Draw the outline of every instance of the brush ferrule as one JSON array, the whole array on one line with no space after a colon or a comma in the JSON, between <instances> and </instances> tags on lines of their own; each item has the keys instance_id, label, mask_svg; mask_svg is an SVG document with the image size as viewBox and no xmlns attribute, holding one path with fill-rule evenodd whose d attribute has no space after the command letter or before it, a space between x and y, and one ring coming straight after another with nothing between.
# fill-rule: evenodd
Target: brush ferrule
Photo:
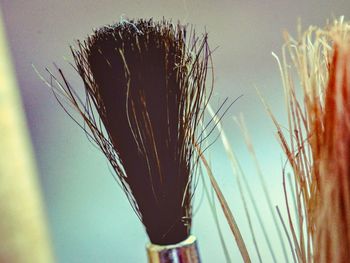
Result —
<instances>
[{"instance_id":1,"label":"brush ferrule","mask_svg":"<svg viewBox=\"0 0 350 263\"><path fill-rule=\"evenodd\" d=\"M147 250L149 263L201 263L200 259L197 244L196 237L190 236L185 240L176 244L170 245L165 245L147 244Z\"/></svg>"}]
</instances>

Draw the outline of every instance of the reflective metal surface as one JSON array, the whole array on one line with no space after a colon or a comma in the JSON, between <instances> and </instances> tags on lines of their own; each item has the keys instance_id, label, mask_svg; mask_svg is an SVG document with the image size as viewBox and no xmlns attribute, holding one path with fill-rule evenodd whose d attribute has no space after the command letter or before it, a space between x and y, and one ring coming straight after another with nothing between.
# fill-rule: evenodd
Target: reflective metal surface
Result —
<instances>
[{"instance_id":1,"label":"reflective metal surface","mask_svg":"<svg viewBox=\"0 0 350 263\"><path fill-rule=\"evenodd\" d=\"M179 243L172 245L168 245L164 246L152 244L147 245L148 259L149 263L201 263L200 259L197 244L196 237L190 235L187 239Z\"/></svg>"}]
</instances>

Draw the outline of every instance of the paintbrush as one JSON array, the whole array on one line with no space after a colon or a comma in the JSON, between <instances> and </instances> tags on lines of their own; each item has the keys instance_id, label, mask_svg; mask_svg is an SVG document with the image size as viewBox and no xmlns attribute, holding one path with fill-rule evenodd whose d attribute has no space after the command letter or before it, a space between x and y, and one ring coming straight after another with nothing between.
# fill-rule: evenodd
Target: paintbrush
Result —
<instances>
[{"instance_id":1,"label":"paintbrush","mask_svg":"<svg viewBox=\"0 0 350 263\"><path fill-rule=\"evenodd\" d=\"M200 262L195 236L191 236L193 183L199 157L195 147L201 144L203 138L198 137L200 124L212 90L205 91L207 72L210 61L210 54L206 34L198 39L193 30L181 25L165 21L141 20L123 20L118 23L97 29L86 40L77 42L77 48L71 48L75 63L75 67L83 81L86 98L82 99L70 85L60 69L59 71L64 83L60 84L52 73L51 77L58 83L54 89L56 96L60 102L62 97L84 118L81 126L107 157L114 170L117 180L124 191L132 207L144 226L150 240L147 250L149 262Z\"/></svg>"},{"instance_id":2,"label":"paintbrush","mask_svg":"<svg viewBox=\"0 0 350 263\"><path fill-rule=\"evenodd\" d=\"M289 225L290 237L297 262L348 262L350 257L350 124L350 24L342 17L323 28L311 27L303 33L300 30L298 39L294 39L286 33L286 41L283 51L283 60L277 59L280 67L287 106L288 118L288 133L283 132L283 128L277 121L272 112L268 109L278 129L278 137L293 173L291 197L287 190L285 175L283 182L287 212L286 225ZM295 205L296 219L292 218L293 205ZM296 82L300 87L300 93Z\"/></svg>"}]
</instances>

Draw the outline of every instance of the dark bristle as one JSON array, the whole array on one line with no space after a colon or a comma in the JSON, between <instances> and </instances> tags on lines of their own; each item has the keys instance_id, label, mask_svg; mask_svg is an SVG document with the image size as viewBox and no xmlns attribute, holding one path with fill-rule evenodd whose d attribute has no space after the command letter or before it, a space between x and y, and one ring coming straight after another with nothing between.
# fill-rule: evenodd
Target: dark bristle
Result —
<instances>
[{"instance_id":1,"label":"dark bristle","mask_svg":"<svg viewBox=\"0 0 350 263\"><path fill-rule=\"evenodd\" d=\"M70 102L82 114L85 124L89 127L96 142L108 158L116 172L124 190L145 227L152 243L164 245L177 243L186 239L190 233L191 223L191 184L195 166L195 149L197 128L202 117L209 96L206 96L205 85L210 54L206 37L199 39L195 37L194 32L187 32L186 27L166 21L156 22L152 20L139 20L135 21L125 21L112 26L107 26L97 30L85 42L78 42L78 49L72 49L77 69L85 84L87 99L85 105L80 105L76 95L67 84L66 94Z\"/></svg>"}]
</instances>

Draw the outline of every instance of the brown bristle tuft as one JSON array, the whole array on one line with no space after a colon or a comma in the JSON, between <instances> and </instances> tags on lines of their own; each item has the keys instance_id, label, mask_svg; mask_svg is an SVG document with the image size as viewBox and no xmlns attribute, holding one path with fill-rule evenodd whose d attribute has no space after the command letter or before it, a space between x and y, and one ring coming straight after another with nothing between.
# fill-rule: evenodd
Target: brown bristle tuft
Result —
<instances>
[{"instance_id":1,"label":"brown bristle tuft","mask_svg":"<svg viewBox=\"0 0 350 263\"><path fill-rule=\"evenodd\" d=\"M190 233L192 216L191 207L192 189L191 185L197 162L194 145L198 144L196 137L204 111L211 93L207 94L205 88L210 54L206 35L199 39L195 37L194 31L188 32L186 27L166 21L156 22L152 20L139 20L135 21L124 21L111 26L106 26L97 30L83 42L78 42L78 48L72 50L77 69L85 84L86 100L84 104L62 75L65 82L60 91L83 117L85 127L89 128L91 136L109 160L116 173L120 183L135 211L144 225L152 243L163 245L177 243L186 239Z\"/></svg>"}]
</instances>

